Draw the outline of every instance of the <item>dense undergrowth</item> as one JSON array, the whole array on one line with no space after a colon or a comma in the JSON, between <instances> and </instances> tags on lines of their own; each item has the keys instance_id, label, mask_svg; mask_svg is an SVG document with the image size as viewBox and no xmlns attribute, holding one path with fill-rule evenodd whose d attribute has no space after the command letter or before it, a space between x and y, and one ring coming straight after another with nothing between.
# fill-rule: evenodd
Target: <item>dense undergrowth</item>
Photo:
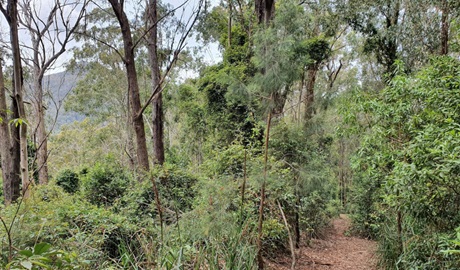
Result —
<instances>
[{"instance_id":1,"label":"dense undergrowth","mask_svg":"<svg viewBox=\"0 0 460 270\"><path fill-rule=\"evenodd\" d=\"M61 170L49 185L33 187L32 197L25 202L21 201L2 210L2 218L11 231L0 230L2 267L28 269L29 261L37 270L43 264L50 269L106 269L244 269L256 269L256 244L260 186L263 178L263 157L258 147L250 148L236 142L218 152L213 152L214 158L203 163L201 173L196 174L172 164L156 168L147 175L135 174L124 168L113 158L109 156L92 166ZM329 146L315 143L317 139L310 141L307 148L299 147L299 137L306 136L300 128L291 129L281 123L273 132L273 150L269 160L270 167L267 183L267 196L263 228L263 254L267 259L289 251L289 233L297 242L303 237L321 236L331 217L337 214L339 205L335 200L336 194L332 171L322 166L328 162ZM37 245L46 245L46 251L36 255L31 253ZM287 218L289 223L289 232L282 218L283 213ZM158 189L159 201L156 200L153 182ZM315 175L306 173L313 168L319 169ZM289 159L281 158L282 153L289 153ZM296 227L301 234L294 237ZM8 235L13 249L9 250Z\"/></svg>"},{"instance_id":2,"label":"dense undergrowth","mask_svg":"<svg viewBox=\"0 0 460 270\"><path fill-rule=\"evenodd\" d=\"M385 90L377 95L359 93L356 106L361 111L348 118L351 122L363 124L358 130L366 132L352 164L354 173L353 204L355 230L362 235L378 239L381 266L387 269L460 269L460 257L458 257L458 242L453 241L456 237L456 229L460 223L460 194L458 190L460 178L459 148L460 142L460 63L454 59L445 57L432 59L429 65L414 75L406 75L401 62L397 68L397 73Z\"/></svg>"}]
</instances>

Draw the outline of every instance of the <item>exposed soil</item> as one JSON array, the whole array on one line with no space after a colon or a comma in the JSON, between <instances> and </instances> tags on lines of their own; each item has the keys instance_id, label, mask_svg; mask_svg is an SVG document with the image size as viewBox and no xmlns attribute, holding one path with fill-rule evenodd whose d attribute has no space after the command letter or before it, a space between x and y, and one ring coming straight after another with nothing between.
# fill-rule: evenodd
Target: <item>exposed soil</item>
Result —
<instances>
[{"instance_id":1,"label":"exposed soil","mask_svg":"<svg viewBox=\"0 0 460 270\"><path fill-rule=\"evenodd\" d=\"M372 270L377 269L376 264L376 243L373 241L344 235L350 226L350 221L347 215L340 215L340 217L333 220L332 227L327 234L326 239L311 239L310 246L304 245L299 249L296 250L296 265L295 269L302 270ZM271 261L267 261L267 269L287 270L291 268L292 258L288 255L281 258L276 259L276 262Z\"/></svg>"}]
</instances>

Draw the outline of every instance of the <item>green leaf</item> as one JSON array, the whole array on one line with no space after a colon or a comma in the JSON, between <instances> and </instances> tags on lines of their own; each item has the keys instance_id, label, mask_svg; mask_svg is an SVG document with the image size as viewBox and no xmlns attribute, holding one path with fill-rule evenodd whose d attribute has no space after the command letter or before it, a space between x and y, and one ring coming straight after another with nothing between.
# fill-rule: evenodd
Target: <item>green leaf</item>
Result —
<instances>
[{"instance_id":1,"label":"green leaf","mask_svg":"<svg viewBox=\"0 0 460 270\"><path fill-rule=\"evenodd\" d=\"M47 243L40 243L34 246L34 254L36 255L40 255L44 253L50 249L51 245Z\"/></svg>"},{"instance_id":2,"label":"green leaf","mask_svg":"<svg viewBox=\"0 0 460 270\"><path fill-rule=\"evenodd\" d=\"M22 250L18 252L20 253L19 254L23 255L27 257L31 257L33 255L32 251L28 250Z\"/></svg>"},{"instance_id":3,"label":"green leaf","mask_svg":"<svg viewBox=\"0 0 460 270\"><path fill-rule=\"evenodd\" d=\"M45 264L41 262L37 261L32 261L32 264L35 265L39 266L46 269L50 269L48 268L50 267Z\"/></svg>"},{"instance_id":4,"label":"green leaf","mask_svg":"<svg viewBox=\"0 0 460 270\"><path fill-rule=\"evenodd\" d=\"M25 268L31 270L32 268L32 263L29 261L22 261L20 264Z\"/></svg>"}]
</instances>

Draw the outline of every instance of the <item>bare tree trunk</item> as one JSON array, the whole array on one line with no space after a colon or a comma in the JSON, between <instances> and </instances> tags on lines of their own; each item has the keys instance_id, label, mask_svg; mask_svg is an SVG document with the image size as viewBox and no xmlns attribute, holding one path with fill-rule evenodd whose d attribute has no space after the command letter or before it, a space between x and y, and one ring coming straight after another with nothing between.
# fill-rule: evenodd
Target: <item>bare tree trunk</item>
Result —
<instances>
[{"instance_id":1,"label":"bare tree trunk","mask_svg":"<svg viewBox=\"0 0 460 270\"><path fill-rule=\"evenodd\" d=\"M20 130L18 126L14 125L10 125L10 131L12 147L11 150L11 158L13 161L13 172L15 172L13 188L18 190L18 196L22 195L20 191L21 183L21 166L20 137ZM11 109L12 115L11 119L19 119L19 113L18 109L17 100L12 96Z\"/></svg>"},{"instance_id":2,"label":"bare tree trunk","mask_svg":"<svg viewBox=\"0 0 460 270\"><path fill-rule=\"evenodd\" d=\"M231 49L231 37L232 19L232 0L228 0L229 10L227 32L228 30L228 40L227 38L228 45L227 43L228 48L226 49Z\"/></svg>"},{"instance_id":3,"label":"bare tree trunk","mask_svg":"<svg viewBox=\"0 0 460 270\"><path fill-rule=\"evenodd\" d=\"M127 110L125 115L126 127L127 140L126 145L126 154L128 155L129 165L131 170L134 172L137 166L135 158L135 151L133 131L133 127L132 122L130 116L131 116L130 103L129 93L128 92L127 102L126 106Z\"/></svg>"},{"instance_id":4,"label":"bare tree trunk","mask_svg":"<svg viewBox=\"0 0 460 270\"><path fill-rule=\"evenodd\" d=\"M339 169L339 173L340 193L340 198L342 206L342 207L346 207L346 189L347 187L345 177L345 167L344 163L345 155L345 145L344 140L342 137L339 141L339 163L338 161Z\"/></svg>"},{"instance_id":5,"label":"bare tree trunk","mask_svg":"<svg viewBox=\"0 0 460 270\"><path fill-rule=\"evenodd\" d=\"M48 184L48 171L47 160L48 156L47 143L47 135L45 125L45 116L43 102L43 91L42 80L39 75L40 71L38 67L35 67L34 74L35 79L34 82L34 96L35 100L34 109L35 118L37 119L34 135L34 142L36 146L37 152L36 151L37 159L37 165L39 184Z\"/></svg>"},{"instance_id":6,"label":"bare tree trunk","mask_svg":"<svg viewBox=\"0 0 460 270\"><path fill-rule=\"evenodd\" d=\"M44 93L43 86L43 78L45 73L65 51L67 45L84 15L87 3L87 0L73 4L71 15L66 15L64 9L69 8L69 3L62 3L58 0L55 1L53 6L48 14L47 19L43 20L39 17L33 0L25 0L20 3L25 18L19 22L29 31L32 43L33 59L30 65L33 72L33 76L34 116L37 121L33 129L34 141L37 150L36 155L39 183L44 184L48 184L48 169L47 165L48 153L47 145L48 135L46 131L45 120L45 114L43 100ZM82 6L79 12L73 8L80 5ZM72 23L70 23L70 16L72 17Z\"/></svg>"},{"instance_id":7,"label":"bare tree trunk","mask_svg":"<svg viewBox=\"0 0 460 270\"><path fill-rule=\"evenodd\" d=\"M0 54L0 150L1 166L3 182L3 191L5 204L8 205L17 200L20 195L19 184L20 186L19 170L19 166L15 166L15 163L19 165L19 155L14 154L15 150L13 147L12 138L8 124L9 120L7 113L8 110L6 100L6 89L4 85L2 60Z\"/></svg>"},{"instance_id":8,"label":"bare tree trunk","mask_svg":"<svg viewBox=\"0 0 460 270\"><path fill-rule=\"evenodd\" d=\"M306 98L305 115L304 119L306 123L307 122L313 117L314 111L314 90L318 68L319 67L315 66L313 67L308 69L307 74L307 86L306 88L307 94Z\"/></svg>"},{"instance_id":9,"label":"bare tree trunk","mask_svg":"<svg viewBox=\"0 0 460 270\"><path fill-rule=\"evenodd\" d=\"M269 138L272 116L270 111L267 118L267 127L265 137L265 142L264 165L264 175L260 193L259 217L258 224L257 251L258 270L264 269L264 262L262 254L262 249L263 223L264 217L265 195L265 191L267 178L268 168L268 150Z\"/></svg>"},{"instance_id":10,"label":"bare tree trunk","mask_svg":"<svg viewBox=\"0 0 460 270\"><path fill-rule=\"evenodd\" d=\"M447 55L448 53L449 30L449 9L448 2L449 1L446 0L442 1L442 5L441 30L441 49L440 54L443 55Z\"/></svg>"},{"instance_id":11,"label":"bare tree trunk","mask_svg":"<svg viewBox=\"0 0 460 270\"><path fill-rule=\"evenodd\" d=\"M291 266L291 270L295 270L296 262L296 258L294 244L291 233L289 227L289 225L283 210L281 205L278 200L278 202L277 203L285 225L288 236L291 254L292 261Z\"/></svg>"},{"instance_id":12,"label":"bare tree trunk","mask_svg":"<svg viewBox=\"0 0 460 270\"><path fill-rule=\"evenodd\" d=\"M20 173L22 180L22 190L24 198L29 198L29 187L30 183L29 179L27 141L27 124L23 98L23 79L18 31L18 19L17 0L8 0L6 11L0 3L1 10L8 22L10 29L10 37L13 59L13 96L15 109L17 109L17 113L19 132L20 165Z\"/></svg>"},{"instance_id":13,"label":"bare tree trunk","mask_svg":"<svg viewBox=\"0 0 460 270\"><path fill-rule=\"evenodd\" d=\"M271 19L273 19L275 11L275 1L273 0L256 0L255 3L255 9L257 16L259 25L263 22L267 25L269 23Z\"/></svg>"},{"instance_id":14,"label":"bare tree trunk","mask_svg":"<svg viewBox=\"0 0 460 270\"><path fill-rule=\"evenodd\" d=\"M128 89L130 97L132 113L132 120L136 137L137 153L138 164L140 168L147 172L150 168L148 158L148 154L146 142L145 128L142 114L138 115L136 114L142 109L140 100L138 80L134 57L134 46L129 21L123 9L123 0L121 3L116 0L108 0L119 22L124 45L124 59L123 59L126 69L128 84Z\"/></svg>"},{"instance_id":15,"label":"bare tree trunk","mask_svg":"<svg viewBox=\"0 0 460 270\"><path fill-rule=\"evenodd\" d=\"M296 206L294 212L295 212L294 217L294 228L295 242L295 246L296 248L300 248L301 235L300 224L300 218L301 202L299 193L296 189L295 193L296 197ZM297 182L299 176L295 176ZM297 185L296 188L297 189L298 189Z\"/></svg>"},{"instance_id":16,"label":"bare tree trunk","mask_svg":"<svg viewBox=\"0 0 460 270\"><path fill-rule=\"evenodd\" d=\"M299 96L297 112L298 123L300 124L301 122L302 117L300 116L302 115L301 110L301 106L303 98L303 91L305 84L305 71L302 69L301 81L299 91Z\"/></svg>"},{"instance_id":17,"label":"bare tree trunk","mask_svg":"<svg viewBox=\"0 0 460 270\"><path fill-rule=\"evenodd\" d=\"M386 40L386 45L380 45L384 51L385 57L383 63L386 67L386 72L388 77L387 80L387 84L393 78L394 74L394 63L398 57L397 51L398 52L397 48L398 46L395 35L389 35L387 42ZM386 30L390 30L392 28L397 26L398 24L400 12L400 1L396 1L394 9L391 5L391 2L388 2L388 9L393 11L391 15L386 18Z\"/></svg>"},{"instance_id":18,"label":"bare tree trunk","mask_svg":"<svg viewBox=\"0 0 460 270\"><path fill-rule=\"evenodd\" d=\"M282 116L285 104L287 99L287 95L290 91L289 90L289 86L286 86L286 89L279 91L274 92L273 95L273 100L274 106L272 110L272 114L275 118L279 118Z\"/></svg>"},{"instance_id":19,"label":"bare tree trunk","mask_svg":"<svg viewBox=\"0 0 460 270\"><path fill-rule=\"evenodd\" d=\"M152 81L152 93L161 88L161 77L158 53L158 19L157 0L149 0L148 17L148 23L150 30L148 37L148 47L150 62ZM164 152L164 125L163 127L164 118L162 102L162 92L152 101L152 135L154 155L154 163L162 165L165 161Z\"/></svg>"}]
</instances>

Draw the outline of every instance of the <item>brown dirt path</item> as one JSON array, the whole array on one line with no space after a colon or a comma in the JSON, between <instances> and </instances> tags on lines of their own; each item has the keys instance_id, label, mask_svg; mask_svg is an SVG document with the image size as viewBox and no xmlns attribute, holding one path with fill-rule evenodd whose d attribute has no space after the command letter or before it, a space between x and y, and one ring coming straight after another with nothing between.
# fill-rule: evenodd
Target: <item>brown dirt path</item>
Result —
<instances>
[{"instance_id":1,"label":"brown dirt path","mask_svg":"<svg viewBox=\"0 0 460 270\"><path fill-rule=\"evenodd\" d=\"M303 246L296 251L297 263L295 269L302 270L372 270L377 269L376 264L376 243L373 241L344 235L350 225L350 219L345 215L340 215L340 217L333 220L332 225L333 225L325 240L313 239L309 246ZM286 256L274 262L267 262L268 269L286 270L291 269L291 261L290 256Z\"/></svg>"}]
</instances>

